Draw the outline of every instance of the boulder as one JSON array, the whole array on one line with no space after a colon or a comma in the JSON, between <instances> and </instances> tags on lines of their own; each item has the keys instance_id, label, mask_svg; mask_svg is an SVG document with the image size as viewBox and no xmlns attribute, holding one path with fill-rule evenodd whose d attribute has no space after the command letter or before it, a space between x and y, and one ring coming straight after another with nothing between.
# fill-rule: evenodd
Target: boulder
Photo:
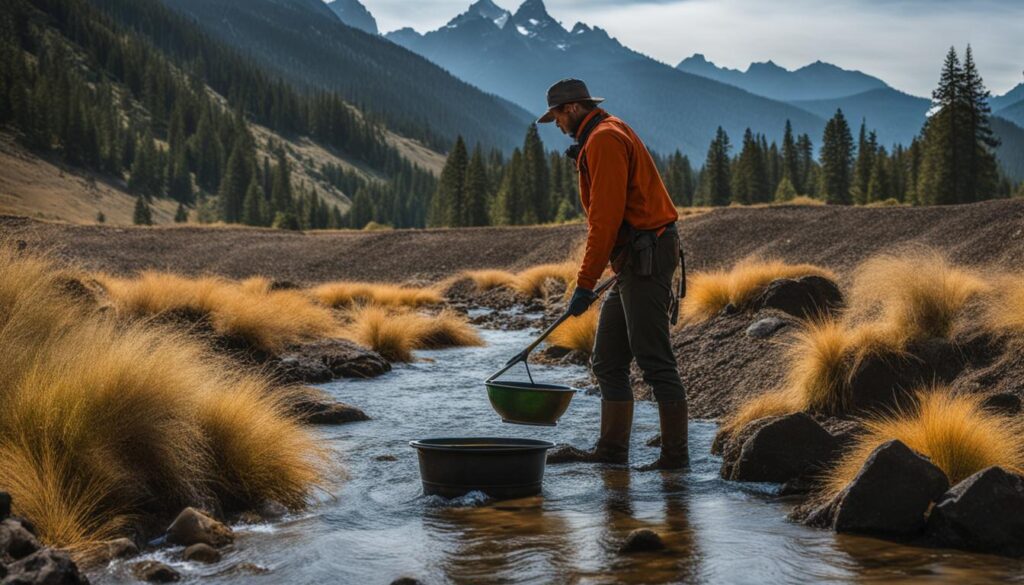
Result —
<instances>
[{"instance_id":1,"label":"boulder","mask_svg":"<svg viewBox=\"0 0 1024 585\"><path fill-rule=\"evenodd\" d=\"M6 520L10 516L11 512L12 501L11 497L9 493L0 491L0 521Z\"/></svg>"},{"instance_id":2,"label":"boulder","mask_svg":"<svg viewBox=\"0 0 1024 585\"><path fill-rule=\"evenodd\" d=\"M28 557L42 548L29 526L24 525L20 519L10 517L0 522L0 557L7 556L16 560Z\"/></svg>"},{"instance_id":3,"label":"boulder","mask_svg":"<svg viewBox=\"0 0 1024 585\"><path fill-rule=\"evenodd\" d=\"M778 417L773 417L759 425L757 429L747 437L734 461L722 464L722 477L735 481L784 483L817 471L832 460L838 448L837 440L808 415L801 412Z\"/></svg>"},{"instance_id":4,"label":"boulder","mask_svg":"<svg viewBox=\"0 0 1024 585\"><path fill-rule=\"evenodd\" d=\"M648 552L661 550L665 548L664 543L660 535L652 530L646 528L642 528L631 531L621 545L619 551L623 553Z\"/></svg>"},{"instance_id":5,"label":"boulder","mask_svg":"<svg viewBox=\"0 0 1024 585\"><path fill-rule=\"evenodd\" d=\"M197 543L186 548L183 553L183 558L187 561L198 562L208 564L218 563L221 559L221 553L216 549L204 543Z\"/></svg>"},{"instance_id":6,"label":"boulder","mask_svg":"<svg viewBox=\"0 0 1024 585\"><path fill-rule=\"evenodd\" d=\"M316 372L328 371L331 378L370 378L379 376L391 370L391 365L379 354L349 341L337 339L330 339L294 346L284 352L279 359L281 364L278 368L278 373L286 383L296 383L300 382L317 383L328 381L320 379L316 380L289 379L289 374L299 373L301 369L291 371L284 363L303 366L308 365L314 366ZM288 358L295 358L294 362Z\"/></svg>"},{"instance_id":7,"label":"boulder","mask_svg":"<svg viewBox=\"0 0 1024 585\"><path fill-rule=\"evenodd\" d=\"M833 281L820 276L810 275L794 279L778 279L769 284L755 300L753 306L755 310L770 308L779 310L800 318L813 318L826 314L843 305L843 299L838 287Z\"/></svg>"},{"instance_id":8,"label":"boulder","mask_svg":"<svg viewBox=\"0 0 1024 585\"><path fill-rule=\"evenodd\" d=\"M146 560L132 565L131 569L133 574L137 579L148 582L164 583L171 582L176 582L181 579L181 575L178 571L163 563L152 560Z\"/></svg>"},{"instance_id":9,"label":"boulder","mask_svg":"<svg viewBox=\"0 0 1024 585\"><path fill-rule=\"evenodd\" d=\"M942 546L1017 557L1024 556L1024 478L998 467L990 467L974 474L956 485L943 495L930 514L927 527L927 534L930 540Z\"/></svg>"},{"instance_id":10,"label":"boulder","mask_svg":"<svg viewBox=\"0 0 1024 585\"><path fill-rule=\"evenodd\" d=\"M903 537L913 537L924 530L928 509L948 488L948 480L943 472L924 457L914 452L899 440L892 440L876 448L867 459L855 478L831 501L812 511L804 522L810 525L831 528L838 532Z\"/></svg>"},{"instance_id":11,"label":"boulder","mask_svg":"<svg viewBox=\"0 0 1024 585\"><path fill-rule=\"evenodd\" d=\"M227 526L191 507L184 509L167 529L167 541L172 544L187 546L198 543L203 543L215 547L219 547L232 543L234 539L233 531Z\"/></svg>"},{"instance_id":12,"label":"boulder","mask_svg":"<svg viewBox=\"0 0 1024 585\"><path fill-rule=\"evenodd\" d=\"M263 519L269 521L278 520L285 516L288 512L288 509L282 504L274 500L263 500L256 509L257 514Z\"/></svg>"},{"instance_id":13,"label":"boulder","mask_svg":"<svg viewBox=\"0 0 1024 585\"><path fill-rule=\"evenodd\" d=\"M88 585L89 581L80 571L67 553L51 549L41 549L26 557L11 564L6 567L7 574L3 581L3 585Z\"/></svg>"},{"instance_id":14,"label":"boulder","mask_svg":"<svg viewBox=\"0 0 1024 585\"><path fill-rule=\"evenodd\" d=\"M336 425L350 422L365 421L371 419L363 411L355 407L328 399L320 399L303 396L289 405L291 411L302 421L309 424L328 425Z\"/></svg>"},{"instance_id":15,"label":"boulder","mask_svg":"<svg viewBox=\"0 0 1024 585\"><path fill-rule=\"evenodd\" d=\"M1009 416L1014 416L1020 414L1022 407L1022 402L1019 396L1013 393L1006 392L1004 393L994 393L986 397L982 403L983 408L992 412Z\"/></svg>"},{"instance_id":16,"label":"boulder","mask_svg":"<svg viewBox=\"0 0 1024 585\"><path fill-rule=\"evenodd\" d=\"M106 562L116 559L120 559L132 557L139 554L139 549L135 542L127 538L120 538L108 541L102 543L102 547L96 552L98 560Z\"/></svg>"},{"instance_id":17,"label":"boulder","mask_svg":"<svg viewBox=\"0 0 1024 585\"><path fill-rule=\"evenodd\" d=\"M746 329L746 335L756 339L766 339L772 336L777 332L788 324L787 321L777 317L766 317L755 322Z\"/></svg>"}]
</instances>

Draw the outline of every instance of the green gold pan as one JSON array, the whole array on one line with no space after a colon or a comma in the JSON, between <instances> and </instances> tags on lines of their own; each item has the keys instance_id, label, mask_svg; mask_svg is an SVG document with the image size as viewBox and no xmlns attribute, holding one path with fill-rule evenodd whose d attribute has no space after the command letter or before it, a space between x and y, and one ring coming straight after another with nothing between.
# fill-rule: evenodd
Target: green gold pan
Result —
<instances>
[{"instance_id":1,"label":"green gold pan","mask_svg":"<svg viewBox=\"0 0 1024 585\"><path fill-rule=\"evenodd\" d=\"M509 381L486 381L486 386L490 402L493 408L502 418L504 422L517 424L547 426L554 426L567 409L576 389L567 386Z\"/></svg>"}]
</instances>

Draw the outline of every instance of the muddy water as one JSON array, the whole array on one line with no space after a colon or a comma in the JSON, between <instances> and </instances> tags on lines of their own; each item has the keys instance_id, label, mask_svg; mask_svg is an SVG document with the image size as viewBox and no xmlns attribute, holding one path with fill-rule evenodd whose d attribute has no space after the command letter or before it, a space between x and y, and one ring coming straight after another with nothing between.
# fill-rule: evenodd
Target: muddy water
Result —
<instances>
[{"instance_id":1,"label":"muddy water","mask_svg":"<svg viewBox=\"0 0 1024 585\"><path fill-rule=\"evenodd\" d=\"M237 526L238 542L218 565L203 566L175 561L175 548L148 555L177 567L189 582L226 583L386 585L399 576L414 576L426 584L585 583L949 583L1024 582L1024 563L980 555L915 549L872 539L840 536L791 524L784 519L790 507L770 497L772 486L728 484L717 477L719 461L707 454L716 427L703 421L691 424L692 469L687 473L643 473L581 465L552 466L547 469L543 497L507 502L490 502L476 494L452 501L421 496L416 454L407 444L410 439L445 436L515 436L588 444L597 430L599 398L578 394L557 429L503 425L487 404L481 380L527 343L532 332L484 332L488 347L419 353L426 361L399 367L382 378L364 381L346 380L324 386L332 395L365 409L373 421L317 430L342 461L347 479L338 482L309 513L271 525ZM652 528L664 536L669 552L624 556L616 553L620 541L632 528ZM638 404L632 453L635 462L654 458L657 452L643 443L658 430L653 404ZM536 377L549 381L569 381L582 377L581 368L547 368L531 367ZM130 582L125 565L116 564L92 576L97 583Z\"/></svg>"}]
</instances>

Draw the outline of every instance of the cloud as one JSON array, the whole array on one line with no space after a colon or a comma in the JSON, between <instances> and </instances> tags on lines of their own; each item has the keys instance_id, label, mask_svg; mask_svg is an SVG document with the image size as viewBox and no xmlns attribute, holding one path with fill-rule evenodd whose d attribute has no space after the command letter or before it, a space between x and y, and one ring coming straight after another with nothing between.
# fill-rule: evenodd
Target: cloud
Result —
<instances>
[{"instance_id":1,"label":"cloud","mask_svg":"<svg viewBox=\"0 0 1024 585\"><path fill-rule=\"evenodd\" d=\"M551 14L568 27L579 20L605 29L627 46L672 65L694 53L702 53L718 65L744 69L752 62L771 60L792 70L818 59L880 77L898 89L927 97L935 84L944 55L952 44L960 51L970 42L987 86L999 95L1024 80L1024 43L1020 43L1024 3L1017 0L793 0L768 2L764 0L545 0ZM408 25L421 31L435 29L466 8L473 0L363 0L386 31ZM520 2L496 0L498 4L514 11Z\"/></svg>"}]
</instances>

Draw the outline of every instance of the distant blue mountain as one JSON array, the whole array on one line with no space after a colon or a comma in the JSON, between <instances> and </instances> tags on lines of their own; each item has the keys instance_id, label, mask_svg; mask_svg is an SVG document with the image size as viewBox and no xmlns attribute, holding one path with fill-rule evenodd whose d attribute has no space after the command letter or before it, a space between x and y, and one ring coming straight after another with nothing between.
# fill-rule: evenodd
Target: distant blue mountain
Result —
<instances>
[{"instance_id":1,"label":"distant blue mountain","mask_svg":"<svg viewBox=\"0 0 1024 585\"><path fill-rule=\"evenodd\" d=\"M825 118L831 117L840 108L856 133L862 120L866 120L868 130L876 130L880 144L888 146L894 143L908 144L920 131L931 105L930 99L915 97L888 87L829 100L795 101L789 103Z\"/></svg>"},{"instance_id":2,"label":"distant blue mountain","mask_svg":"<svg viewBox=\"0 0 1024 585\"><path fill-rule=\"evenodd\" d=\"M677 69L742 88L752 93L782 101L797 101L833 99L890 87L884 81L859 71L846 70L831 64L818 61L792 71L779 66L772 61L751 63L746 71L720 67L709 61L701 54L694 54L678 64Z\"/></svg>"},{"instance_id":3,"label":"distant blue mountain","mask_svg":"<svg viewBox=\"0 0 1024 585\"><path fill-rule=\"evenodd\" d=\"M1014 104L999 110L997 113L998 116L1006 119L1014 123L1019 126L1024 127L1024 98L1022 100Z\"/></svg>"},{"instance_id":4,"label":"distant blue mountain","mask_svg":"<svg viewBox=\"0 0 1024 585\"><path fill-rule=\"evenodd\" d=\"M333 11L344 24L356 28L373 35L379 34L376 20L363 4L356 0L336 0L328 3L328 7Z\"/></svg>"},{"instance_id":5,"label":"distant blue mountain","mask_svg":"<svg viewBox=\"0 0 1024 585\"><path fill-rule=\"evenodd\" d=\"M1000 145L995 151L1003 171L1012 179L1016 181L1024 181L1024 128L999 116L992 116L992 127L996 136L1000 141Z\"/></svg>"},{"instance_id":6,"label":"distant blue mountain","mask_svg":"<svg viewBox=\"0 0 1024 585\"><path fill-rule=\"evenodd\" d=\"M1009 107L1013 106L1024 99L1024 83L1020 83L1005 94L991 98L990 103L993 112L996 113Z\"/></svg>"}]
</instances>

